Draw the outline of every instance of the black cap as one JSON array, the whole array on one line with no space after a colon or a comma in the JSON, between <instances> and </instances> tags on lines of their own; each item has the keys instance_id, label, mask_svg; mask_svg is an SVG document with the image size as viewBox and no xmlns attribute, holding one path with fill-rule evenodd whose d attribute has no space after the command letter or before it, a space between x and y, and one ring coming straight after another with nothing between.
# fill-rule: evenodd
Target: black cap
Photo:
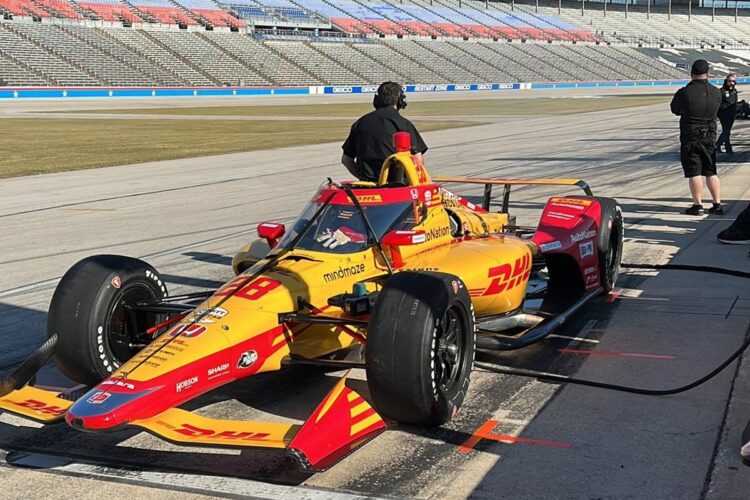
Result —
<instances>
[{"instance_id":1,"label":"black cap","mask_svg":"<svg viewBox=\"0 0 750 500\"><path fill-rule=\"evenodd\" d=\"M709 73L709 64L706 60L700 59L694 62L691 69L691 74L696 75L701 75Z\"/></svg>"}]
</instances>

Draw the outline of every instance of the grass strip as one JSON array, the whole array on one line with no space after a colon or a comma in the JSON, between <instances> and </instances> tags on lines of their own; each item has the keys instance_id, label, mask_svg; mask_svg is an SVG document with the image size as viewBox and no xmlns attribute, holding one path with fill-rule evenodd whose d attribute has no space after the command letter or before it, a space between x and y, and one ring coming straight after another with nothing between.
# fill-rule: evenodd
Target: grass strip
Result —
<instances>
[{"instance_id":1,"label":"grass strip","mask_svg":"<svg viewBox=\"0 0 750 500\"><path fill-rule=\"evenodd\" d=\"M348 120L317 122L292 120L288 121L165 120L45 119L0 119L3 132L0 136L0 177L8 177L193 157L341 141L348 135L351 124ZM426 121L416 123L420 131L453 128L477 124L457 121Z\"/></svg>"},{"instance_id":2,"label":"grass strip","mask_svg":"<svg viewBox=\"0 0 750 500\"><path fill-rule=\"evenodd\" d=\"M411 102L403 114L408 117L427 116L449 117L454 116L520 115L524 116L543 115L564 115L650 105L669 102L670 96L634 96L612 96L592 98L543 98L531 99L527 98L475 99L440 101L434 100ZM300 116L355 117L372 110L370 103L336 103L330 104L276 105L163 108L112 109L84 111L78 110L69 112L76 112L137 115L216 116Z\"/></svg>"}]
</instances>

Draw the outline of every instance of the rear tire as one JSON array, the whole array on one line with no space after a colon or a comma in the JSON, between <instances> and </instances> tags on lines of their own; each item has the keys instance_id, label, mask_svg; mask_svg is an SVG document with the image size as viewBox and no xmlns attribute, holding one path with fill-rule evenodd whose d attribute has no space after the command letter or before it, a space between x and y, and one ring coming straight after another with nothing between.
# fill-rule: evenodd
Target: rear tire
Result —
<instances>
[{"instance_id":1,"label":"rear tire","mask_svg":"<svg viewBox=\"0 0 750 500\"><path fill-rule=\"evenodd\" d=\"M596 198L601 207L601 224L599 231L597 243L601 286L607 294L614 289L619 273L623 250L624 228L621 208L615 199L608 198Z\"/></svg>"},{"instance_id":2,"label":"rear tire","mask_svg":"<svg viewBox=\"0 0 750 500\"><path fill-rule=\"evenodd\" d=\"M439 425L451 419L459 409L468 390L475 349L475 324L472 304L465 286L459 277L443 273L403 271L392 276L379 294L371 316L366 351L366 369L369 388L375 408L381 415L406 423L422 425Z\"/></svg>"},{"instance_id":3,"label":"rear tire","mask_svg":"<svg viewBox=\"0 0 750 500\"><path fill-rule=\"evenodd\" d=\"M153 267L138 259L113 255L99 255L83 259L68 270L57 286L50 305L47 324L48 338L57 333L58 340L54 359L63 374L75 381L89 386L94 385L110 374L152 340L144 332L165 318L160 314L129 311L125 306L144 301L152 301L167 296L166 284Z\"/></svg>"}]
</instances>

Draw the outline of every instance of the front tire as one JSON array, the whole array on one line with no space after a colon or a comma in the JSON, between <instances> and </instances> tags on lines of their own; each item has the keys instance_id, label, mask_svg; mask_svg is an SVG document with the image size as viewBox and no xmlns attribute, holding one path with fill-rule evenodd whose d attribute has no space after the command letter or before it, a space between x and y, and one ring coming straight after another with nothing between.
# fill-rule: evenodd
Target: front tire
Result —
<instances>
[{"instance_id":1,"label":"front tire","mask_svg":"<svg viewBox=\"0 0 750 500\"><path fill-rule=\"evenodd\" d=\"M459 277L443 273L403 271L392 276L379 294L371 316L367 342L366 365L368 384L375 408L381 415L406 423L422 425L440 425L451 419L459 409L468 390L475 349L475 324L472 304L465 286Z\"/></svg>"},{"instance_id":2,"label":"front tire","mask_svg":"<svg viewBox=\"0 0 750 500\"><path fill-rule=\"evenodd\" d=\"M98 255L83 259L68 270L57 286L50 305L47 324L48 338L57 333L58 339L55 360L60 370L71 379L89 386L94 385L109 375L152 340L145 333L148 328L163 320L162 316L152 313L131 310L127 307L143 301L152 301L164 298L167 294L166 284L153 267L138 259L113 255Z\"/></svg>"}]
</instances>

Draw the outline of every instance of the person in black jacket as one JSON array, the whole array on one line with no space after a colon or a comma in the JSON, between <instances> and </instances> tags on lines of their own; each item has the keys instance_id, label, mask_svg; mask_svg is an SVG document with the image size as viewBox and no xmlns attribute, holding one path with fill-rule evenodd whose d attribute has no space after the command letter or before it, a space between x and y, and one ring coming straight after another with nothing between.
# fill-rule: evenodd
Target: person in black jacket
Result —
<instances>
[{"instance_id":1,"label":"person in black jacket","mask_svg":"<svg viewBox=\"0 0 750 500\"><path fill-rule=\"evenodd\" d=\"M722 95L720 90L708 82L709 65L707 61L700 59L693 63L691 70L692 81L676 92L671 102L671 111L680 117L680 157L685 176L688 180L693 201L693 205L684 211L689 215L699 215L703 213L702 199L703 181L702 177L706 177L706 183L713 200L713 205L708 211L712 214L720 215L725 213L721 204L720 183L716 168L716 148L715 150L717 113L722 100Z\"/></svg>"},{"instance_id":2,"label":"person in black jacket","mask_svg":"<svg viewBox=\"0 0 750 500\"><path fill-rule=\"evenodd\" d=\"M729 74L725 79L724 83L721 89L722 97L722 101L718 113L718 117L721 124L722 130L716 145L717 152L721 152L721 146L725 145L727 153L731 155L733 151L730 139L731 129L734 123L737 112L738 93L736 89L736 74Z\"/></svg>"},{"instance_id":3,"label":"person in black jacket","mask_svg":"<svg viewBox=\"0 0 750 500\"><path fill-rule=\"evenodd\" d=\"M399 111L407 106L405 93L400 85L394 82L386 82L380 85L374 98L373 103L375 110L363 116L352 125L350 133L342 147L343 151L341 162L352 175L363 181L377 182L379 177L383 162L387 157L396 152L393 142L393 134L397 132L409 132L411 136L411 142L412 152L420 157L428 149L416 128L409 120L401 116Z\"/></svg>"}]
</instances>

